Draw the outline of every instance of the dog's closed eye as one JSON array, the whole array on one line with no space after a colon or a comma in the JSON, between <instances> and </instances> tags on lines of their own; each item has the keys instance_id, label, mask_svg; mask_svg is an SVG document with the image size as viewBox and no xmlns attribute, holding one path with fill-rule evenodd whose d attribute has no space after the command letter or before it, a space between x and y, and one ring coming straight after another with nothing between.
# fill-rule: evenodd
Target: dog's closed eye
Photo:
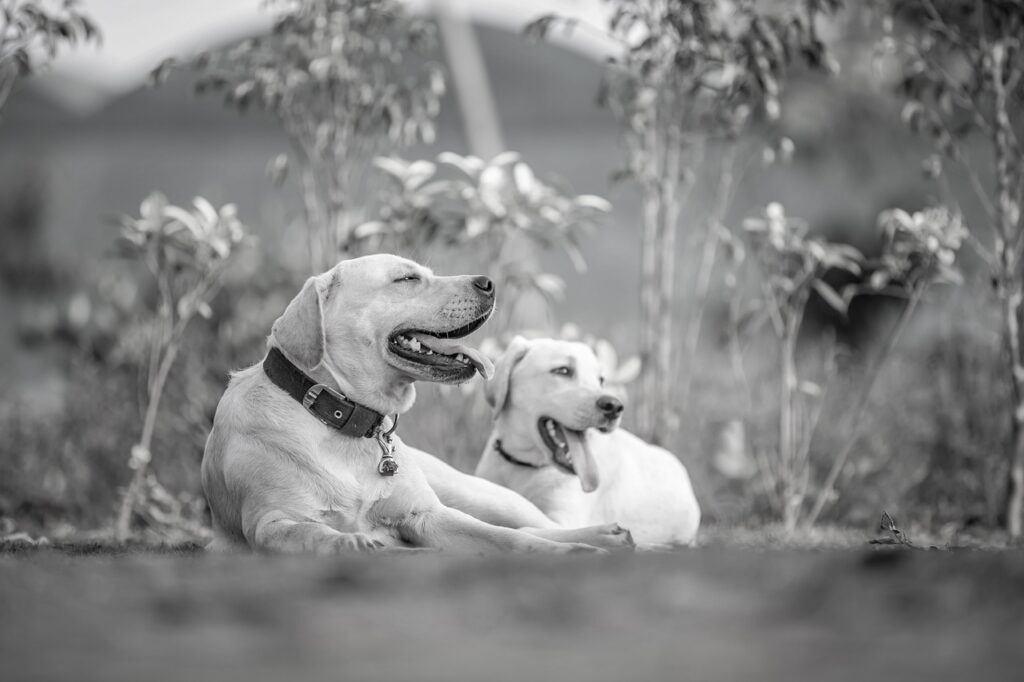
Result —
<instances>
[{"instance_id":1,"label":"dog's closed eye","mask_svg":"<svg viewBox=\"0 0 1024 682\"><path fill-rule=\"evenodd\" d=\"M398 277L393 280L394 283L409 282L416 282L422 279L418 274L411 273L404 275Z\"/></svg>"}]
</instances>

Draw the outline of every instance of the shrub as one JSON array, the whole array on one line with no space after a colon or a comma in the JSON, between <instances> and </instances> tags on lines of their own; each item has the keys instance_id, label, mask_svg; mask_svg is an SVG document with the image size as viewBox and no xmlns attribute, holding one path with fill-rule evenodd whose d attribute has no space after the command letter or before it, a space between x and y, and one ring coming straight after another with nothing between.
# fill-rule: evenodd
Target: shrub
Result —
<instances>
[{"instance_id":1,"label":"shrub","mask_svg":"<svg viewBox=\"0 0 1024 682\"><path fill-rule=\"evenodd\" d=\"M140 368L145 377L145 414L138 442L131 449L129 464L134 473L122 500L115 526L116 535L123 541L130 534L132 521L137 509L150 499L172 499L150 472L151 451L159 408L169 374L178 356L187 329L196 316L208 318L213 314L209 303L223 284L227 268L246 239L246 230L238 219L234 205L228 204L217 210L204 199L195 198L191 211L169 204L163 195L154 192L142 204L140 218L122 216L120 246L123 255L142 263L156 284L158 295L156 307L146 324L141 341L147 349L139 355L142 361ZM158 525L164 519L157 517Z\"/></svg>"}]
</instances>

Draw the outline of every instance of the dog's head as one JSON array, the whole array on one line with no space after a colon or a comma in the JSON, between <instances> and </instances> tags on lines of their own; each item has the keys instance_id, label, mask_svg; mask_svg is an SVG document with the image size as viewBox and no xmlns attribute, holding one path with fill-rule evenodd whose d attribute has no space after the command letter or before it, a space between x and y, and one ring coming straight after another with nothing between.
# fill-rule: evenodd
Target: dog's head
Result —
<instances>
[{"instance_id":1,"label":"dog's head","mask_svg":"<svg viewBox=\"0 0 1024 682\"><path fill-rule=\"evenodd\" d=\"M496 365L493 379L486 386L486 397L492 407L495 420L499 421L503 439L514 438L518 447L529 445L545 459L579 476L583 491L591 492L599 486L599 473L592 453L591 440L595 431L610 432L618 426L624 407L622 401L605 389L600 364L594 352L586 344L550 339L529 340L517 336Z\"/></svg>"},{"instance_id":2,"label":"dog's head","mask_svg":"<svg viewBox=\"0 0 1024 682\"><path fill-rule=\"evenodd\" d=\"M415 262L392 255L380 254L343 261L327 272L311 278L273 326L269 342L282 350L295 364L313 375L326 370L349 397L382 412L399 412L408 409L416 396L411 382L419 380L458 384L472 378L477 371L488 378L494 368L480 352L456 341L479 328L489 318L495 303L494 285L486 276L438 276Z\"/></svg>"}]
</instances>

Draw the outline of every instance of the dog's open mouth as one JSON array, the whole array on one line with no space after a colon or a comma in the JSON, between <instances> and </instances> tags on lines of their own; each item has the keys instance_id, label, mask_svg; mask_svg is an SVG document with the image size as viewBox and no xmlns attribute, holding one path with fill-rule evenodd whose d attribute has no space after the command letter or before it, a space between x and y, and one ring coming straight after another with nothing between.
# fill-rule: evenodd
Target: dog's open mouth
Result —
<instances>
[{"instance_id":1,"label":"dog's open mouth","mask_svg":"<svg viewBox=\"0 0 1024 682\"><path fill-rule=\"evenodd\" d=\"M388 351L416 369L418 373L431 380L455 383L467 380L477 371L486 379L493 375L493 364L478 350L462 344L456 341L479 328L489 318L489 312L469 323L456 329L439 331L408 328L394 332L388 339Z\"/></svg>"},{"instance_id":2,"label":"dog's open mouth","mask_svg":"<svg viewBox=\"0 0 1024 682\"><path fill-rule=\"evenodd\" d=\"M549 450L556 465L567 472L578 476L584 492L591 492L597 488L599 481L598 471L593 455L587 430L581 431L569 429L553 418L541 417L538 421L538 429L542 440Z\"/></svg>"}]
</instances>

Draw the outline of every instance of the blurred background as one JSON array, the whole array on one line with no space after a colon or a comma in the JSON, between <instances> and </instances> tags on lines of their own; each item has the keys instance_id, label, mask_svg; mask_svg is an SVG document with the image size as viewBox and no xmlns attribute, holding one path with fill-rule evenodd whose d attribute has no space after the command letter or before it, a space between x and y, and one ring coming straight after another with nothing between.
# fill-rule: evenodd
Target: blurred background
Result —
<instances>
[{"instance_id":1,"label":"blurred background","mask_svg":"<svg viewBox=\"0 0 1024 682\"><path fill-rule=\"evenodd\" d=\"M872 531L883 511L943 542L1003 538L1014 514L1016 366L1005 322L1019 316L1018 266L998 256L1019 231L1021 91L1020 17L990 22L990 31L1005 31L1005 53L982 54L1004 34L975 36L959 3L919 2L700 2L311 0L307 2L98 0L69 4L7 0L5 10L0 150L0 531L68 537L113 531L159 540L204 538L206 518L197 476L205 439L229 371L260 361L270 326L307 276L348 255L387 250L421 259L441 273L486 272L499 281L499 313L475 338L494 355L518 331L583 339L594 347L629 404L625 426L668 447L689 467L709 528L783 528L790 534L824 526ZM402 438L471 472L490 429L479 378L464 387L421 386L419 403L402 423Z\"/></svg>"}]
</instances>

